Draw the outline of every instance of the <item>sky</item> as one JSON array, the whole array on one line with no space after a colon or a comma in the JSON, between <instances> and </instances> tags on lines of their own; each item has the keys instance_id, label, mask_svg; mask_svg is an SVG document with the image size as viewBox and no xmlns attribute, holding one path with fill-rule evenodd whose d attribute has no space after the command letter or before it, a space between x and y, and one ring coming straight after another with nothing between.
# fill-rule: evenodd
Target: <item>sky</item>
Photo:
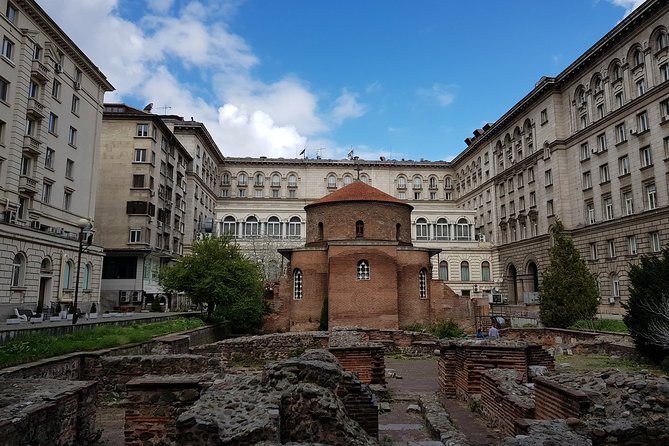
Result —
<instances>
[{"instance_id":1,"label":"sky","mask_svg":"<svg viewBox=\"0 0 669 446\"><path fill-rule=\"evenodd\" d=\"M225 157L258 156L296 158L303 150L309 158L342 159L352 150L362 159L451 160L466 147L463 141L486 122L494 122L527 94L542 76L556 76L644 0L480 0L476 1L434 0L36 0L40 5L107 77L116 90L106 95L105 102L122 102L141 109L153 102L153 114L175 114L204 123Z\"/></svg>"}]
</instances>

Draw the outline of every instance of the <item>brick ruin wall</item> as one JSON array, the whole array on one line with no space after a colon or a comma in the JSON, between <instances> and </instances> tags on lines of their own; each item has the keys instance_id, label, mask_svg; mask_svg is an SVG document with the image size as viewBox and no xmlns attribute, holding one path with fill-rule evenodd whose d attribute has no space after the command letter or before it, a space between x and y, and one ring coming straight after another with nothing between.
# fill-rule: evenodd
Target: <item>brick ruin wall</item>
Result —
<instances>
[{"instance_id":1,"label":"brick ruin wall","mask_svg":"<svg viewBox=\"0 0 669 446\"><path fill-rule=\"evenodd\" d=\"M482 414L492 425L497 427L504 435L511 436L515 435L515 421L519 419L535 419L535 404L530 389L522 384L516 382L517 374L515 370L494 369L482 373L481 380L480 406Z\"/></svg>"},{"instance_id":2,"label":"brick ruin wall","mask_svg":"<svg viewBox=\"0 0 669 446\"><path fill-rule=\"evenodd\" d=\"M335 347L328 349L337 359L344 370L354 373L362 383L369 384L385 384L385 361L383 347L379 346L360 346L356 347Z\"/></svg>"},{"instance_id":3,"label":"brick ruin wall","mask_svg":"<svg viewBox=\"0 0 669 446\"><path fill-rule=\"evenodd\" d=\"M627 334L615 333L600 333L550 328L529 328L517 329L502 329L502 336L506 339L516 339L541 345L554 356L570 353L579 354L613 354L628 357L635 357L636 353L631 336Z\"/></svg>"}]
</instances>

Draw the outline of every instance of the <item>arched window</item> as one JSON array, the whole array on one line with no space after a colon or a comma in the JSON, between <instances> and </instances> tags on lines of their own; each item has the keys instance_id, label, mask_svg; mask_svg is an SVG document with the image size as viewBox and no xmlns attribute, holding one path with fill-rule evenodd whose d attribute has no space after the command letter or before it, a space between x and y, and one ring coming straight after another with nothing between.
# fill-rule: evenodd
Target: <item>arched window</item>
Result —
<instances>
[{"instance_id":1,"label":"arched window","mask_svg":"<svg viewBox=\"0 0 669 446\"><path fill-rule=\"evenodd\" d=\"M615 63L612 68L611 71L613 77L613 81L622 79L622 71L620 65L617 63Z\"/></svg>"},{"instance_id":2,"label":"arched window","mask_svg":"<svg viewBox=\"0 0 669 446\"><path fill-rule=\"evenodd\" d=\"M461 280L462 281L468 281L470 280L470 276L469 263L466 261L462 261L460 266L461 270L460 272Z\"/></svg>"},{"instance_id":3,"label":"arched window","mask_svg":"<svg viewBox=\"0 0 669 446\"><path fill-rule=\"evenodd\" d=\"M293 298L296 300L301 300L303 296L303 276L301 270L295 269L293 273Z\"/></svg>"},{"instance_id":4,"label":"arched window","mask_svg":"<svg viewBox=\"0 0 669 446\"><path fill-rule=\"evenodd\" d=\"M360 181L364 182L365 183L370 183L370 179L368 175L364 174L361 174L360 177Z\"/></svg>"},{"instance_id":5,"label":"arched window","mask_svg":"<svg viewBox=\"0 0 669 446\"><path fill-rule=\"evenodd\" d=\"M466 240L470 239L470 234L469 225L468 221L464 218L462 218L458 220L456 230L456 238L459 240Z\"/></svg>"},{"instance_id":6,"label":"arched window","mask_svg":"<svg viewBox=\"0 0 669 446\"><path fill-rule=\"evenodd\" d=\"M330 188L335 188L336 186L336 177L334 174L330 174L327 178L327 187Z\"/></svg>"},{"instance_id":7,"label":"arched window","mask_svg":"<svg viewBox=\"0 0 669 446\"><path fill-rule=\"evenodd\" d=\"M289 219L289 230L288 234L290 238L300 238L301 236L301 219L296 216Z\"/></svg>"},{"instance_id":8,"label":"arched window","mask_svg":"<svg viewBox=\"0 0 669 446\"><path fill-rule=\"evenodd\" d=\"M244 173L242 172L238 174L237 179L237 184L240 186L246 186L247 184L247 175Z\"/></svg>"},{"instance_id":9,"label":"arched window","mask_svg":"<svg viewBox=\"0 0 669 446\"><path fill-rule=\"evenodd\" d=\"M633 54L633 59L635 66L638 66L644 63L644 58L643 53L640 49L636 49Z\"/></svg>"},{"instance_id":10,"label":"arched window","mask_svg":"<svg viewBox=\"0 0 669 446\"><path fill-rule=\"evenodd\" d=\"M358 262L357 269L357 280L370 280L370 269L369 264L366 260L362 260Z\"/></svg>"},{"instance_id":11,"label":"arched window","mask_svg":"<svg viewBox=\"0 0 669 446\"><path fill-rule=\"evenodd\" d=\"M353 178L351 175L347 174L343 176L343 183L345 186L350 184L353 182Z\"/></svg>"},{"instance_id":12,"label":"arched window","mask_svg":"<svg viewBox=\"0 0 669 446\"><path fill-rule=\"evenodd\" d=\"M669 36L666 34L668 33L660 32L657 37L656 40L657 46L657 50L663 49L669 47Z\"/></svg>"},{"instance_id":13,"label":"arched window","mask_svg":"<svg viewBox=\"0 0 669 446\"><path fill-rule=\"evenodd\" d=\"M224 186L229 186L230 184L230 174L227 172L223 172L221 175L221 185Z\"/></svg>"},{"instance_id":14,"label":"arched window","mask_svg":"<svg viewBox=\"0 0 669 446\"><path fill-rule=\"evenodd\" d=\"M595 92L598 92L602 90L602 80L601 76L597 75L596 76L593 81Z\"/></svg>"},{"instance_id":15,"label":"arched window","mask_svg":"<svg viewBox=\"0 0 669 446\"><path fill-rule=\"evenodd\" d=\"M276 173L272 175L271 185L272 187L276 187L280 186L281 180L280 174Z\"/></svg>"},{"instance_id":16,"label":"arched window","mask_svg":"<svg viewBox=\"0 0 669 446\"><path fill-rule=\"evenodd\" d=\"M84 268L83 274L82 287L85 290L91 290L90 283L92 269L92 265L90 264L86 264Z\"/></svg>"},{"instance_id":17,"label":"arched window","mask_svg":"<svg viewBox=\"0 0 669 446\"><path fill-rule=\"evenodd\" d=\"M41 263L40 270L41 274L51 274L52 272L52 263L50 259L48 258L44 258Z\"/></svg>"},{"instance_id":18,"label":"arched window","mask_svg":"<svg viewBox=\"0 0 669 446\"><path fill-rule=\"evenodd\" d=\"M398 176L398 188L403 189L405 189L407 185L407 181L405 177L404 176L400 176L399 178Z\"/></svg>"},{"instance_id":19,"label":"arched window","mask_svg":"<svg viewBox=\"0 0 669 446\"><path fill-rule=\"evenodd\" d=\"M290 174L288 177L288 186L291 187L296 187L297 185L297 176L294 174Z\"/></svg>"},{"instance_id":20,"label":"arched window","mask_svg":"<svg viewBox=\"0 0 669 446\"><path fill-rule=\"evenodd\" d=\"M244 227L244 237L257 237L259 234L259 229L258 220L255 216L251 216L246 219Z\"/></svg>"},{"instance_id":21,"label":"arched window","mask_svg":"<svg viewBox=\"0 0 669 446\"><path fill-rule=\"evenodd\" d=\"M264 185L264 175L261 173L257 173L255 177L254 187L263 187Z\"/></svg>"},{"instance_id":22,"label":"arched window","mask_svg":"<svg viewBox=\"0 0 669 446\"><path fill-rule=\"evenodd\" d=\"M619 277L617 274L613 274L611 277L612 291L612 297L620 297L620 284Z\"/></svg>"},{"instance_id":23,"label":"arched window","mask_svg":"<svg viewBox=\"0 0 669 446\"><path fill-rule=\"evenodd\" d=\"M447 220L444 218L440 218L437 220L436 229L436 238L439 240L445 240L449 238L449 229Z\"/></svg>"},{"instance_id":24,"label":"arched window","mask_svg":"<svg viewBox=\"0 0 669 446\"><path fill-rule=\"evenodd\" d=\"M420 270L419 275L419 296L422 300L423 299L427 298L427 272L425 268L424 268Z\"/></svg>"},{"instance_id":25,"label":"arched window","mask_svg":"<svg viewBox=\"0 0 669 446\"><path fill-rule=\"evenodd\" d=\"M71 289L72 287L72 277L74 266L73 262L70 260L65 263L63 270L63 275L62 279L63 283L62 289Z\"/></svg>"},{"instance_id":26,"label":"arched window","mask_svg":"<svg viewBox=\"0 0 669 446\"><path fill-rule=\"evenodd\" d=\"M490 281L491 279L490 267L490 263L487 261L483 261L481 265L481 280L484 281Z\"/></svg>"},{"instance_id":27,"label":"arched window","mask_svg":"<svg viewBox=\"0 0 669 446\"><path fill-rule=\"evenodd\" d=\"M437 178L435 177L430 177L429 180L429 188L434 189L438 188L437 187Z\"/></svg>"},{"instance_id":28,"label":"arched window","mask_svg":"<svg viewBox=\"0 0 669 446\"><path fill-rule=\"evenodd\" d=\"M416 189L422 189L422 178L419 176L415 176L413 179L413 188Z\"/></svg>"},{"instance_id":29,"label":"arched window","mask_svg":"<svg viewBox=\"0 0 669 446\"><path fill-rule=\"evenodd\" d=\"M357 222L356 220L356 238L360 238L364 237L364 223L362 220L358 220Z\"/></svg>"},{"instance_id":30,"label":"arched window","mask_svg":"<svg viewBox=\"0 0 669 446\"><path fill-rule=\"evenodd\" d=\"M448 263L445 261L441 261L439 264L439 279L443 281L448 281Z\"/></svg>"},{"instance_id":31,"label":"arched window","mask_svg":"<svg viewBox=\"0 0 669 446\"><path fill-rule=\"evenodd\" d=\"M451 177L447 176L444 180L444 187L445 189L449 189L452 188L452 181Z\"/></svg>"},{"instance_id":32,"label":"arched window","mask_svg":"<svg viewBox=\"0 0 669 446\"><path fill-rule=\"evenodd\" d=\"M12 266L12 287L20 287L24 286L24 282L26 262L25 256L21 253L17 253L14 258Z\"/></svg>"},{"instance_id":33,"label":"arched window","mask_svg":"<svg viewBox=\"0 0 669 446\"><path fill-rule=\"evenodd\" d=\"M318 240L323 240L324 238L324 227L322 222L319 222L318 225Z\"/></svg>"},{"instance_id":34,"label":"arched window","mask_svg":"<svg viewBox=\"0 0 669 446\"><path fill-rule=\"evenodd\" d=\"M416 236L417 240L427 240L428 238L428 226L427 221L423 218L418 218L416 221Z\"/></svg>"},{"instance_id":35,"label":"arched window","mask_svg":"<svg viewBox=\"0 0 669 446\"><path fill-rule=\"evenodd\" d=\"M273 216L268 219L267 224L267 236L271 238L281 238L282 234L281 222L278 217Z\"/></svg>"},{"instance_id":36,"label":"arched window","mask_svg":"<svg viewBox=\"0 0 669 446\"><path fill-rule=\"evenodd\" d=\"M236 230L237 226L235 218L231 216L228 216L224 218L222 225L222 234L224 235L228 235L234 237L236 236Z\"/></svg>"},{"instance_id":37,"label":"arched window","mask_svg":"<svg viewBox=\"0 0 669 446\"><path fill-rule=\"evenodd\" d=\"M401 225L402 224L398 223L396 225L396 240L399 241L401 237Z\"/></svg>"}]
</instances>

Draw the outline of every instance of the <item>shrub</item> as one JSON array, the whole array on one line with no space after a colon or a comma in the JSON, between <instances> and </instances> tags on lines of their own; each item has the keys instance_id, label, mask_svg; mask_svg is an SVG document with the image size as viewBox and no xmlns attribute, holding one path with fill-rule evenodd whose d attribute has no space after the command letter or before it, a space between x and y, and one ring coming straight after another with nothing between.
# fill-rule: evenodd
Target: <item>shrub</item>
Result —
<instances>
[{"instance_id":1,"label":"shrub","mask_svg":"<svg viewBox=\"0 0 669 446\"><path fill-rule=\"evenodd\" d=\"M162 307L161 307L159 298L154 298L154 299L151 305L150 310L153 312L160 312L162 311Z\"/></svg>"},{"instance_id":2,"label":"shrub","mask_svg":"<svg viewBox=\"0 0 669 446\"><path fill-rule=\"evenodd\" d=\"M432 325L429 330L430 330L431 334L438 338L456 338L461 337L465 334L456 321L449 319L440 321Z\"/></svg>"},{"instance_id":3,"label":"shrub","mask_svg":"<svg viewBox=\"0 0 669 446\"><path fill-rule=\"evenodd\" d=\"M237 334L256 333L262 324L264 316L269 313L269 306L262 296L253 296L239 299L232 304L227 306L218 306L211 317L215 321L227 321L232 332Z\"/></svg>"}]
</instances>

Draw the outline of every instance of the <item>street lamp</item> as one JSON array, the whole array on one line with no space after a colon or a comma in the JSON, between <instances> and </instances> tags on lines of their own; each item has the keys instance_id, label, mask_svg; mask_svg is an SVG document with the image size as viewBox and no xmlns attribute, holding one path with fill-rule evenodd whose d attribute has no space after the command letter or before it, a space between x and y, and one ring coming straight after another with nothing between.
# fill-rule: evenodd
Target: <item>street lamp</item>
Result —
<instances>
[{"instance_id":1,"label":"street lamp","mask_svg":"<svg viewBox=\"0 0 669 446\"><path fill-rule=\"evenodd\" d=\"M75 286L74 299L73 303L74 311L72 320L72 324L75 325L78 319L78 314L77 307L79 287L79 282L81 262L81 258L83 249L84 237L85 232L92 230L92 222L84 217L77 221L77 225L80 229L78 240L79 241L78 248L78 254L76 275ZM90 246L91 241L87 236L87 246Z\"/></svg>"}]
</instances>

